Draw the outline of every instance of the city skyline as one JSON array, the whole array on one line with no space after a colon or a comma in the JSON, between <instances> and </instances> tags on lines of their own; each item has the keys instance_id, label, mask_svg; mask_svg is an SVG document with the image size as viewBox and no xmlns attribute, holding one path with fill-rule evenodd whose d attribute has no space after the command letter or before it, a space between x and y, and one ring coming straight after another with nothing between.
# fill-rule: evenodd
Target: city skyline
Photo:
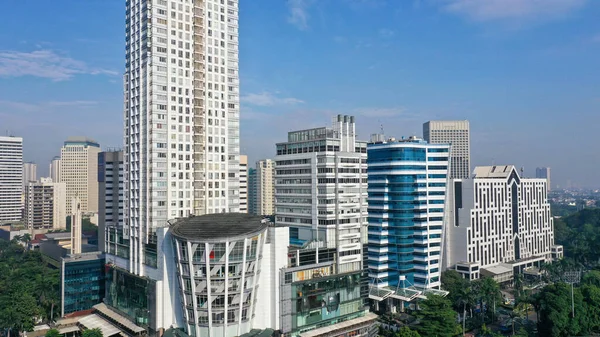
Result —
<instances>
[{"instance_id":1,"label":"city skyline","mask_svg":"<svg viewBox=\"0 0 600 337\"><path fill-rule=\"evenodd\" d=\"M358 139L366 140L383 125L386 135L420 135L420 125L430 119L469 119L472 131L472 165L513 164L525 168L525 176L533 177L537 166L553 167L553 184L563 186L570 180L581 186L600 186L594 167L600 165L600 157L583 155L580 144L597 142L599 137L592 128L598 120L597 74L589 69L598 69L599 61L593 58L600 48L600 24L594 20L600 13L600 4L589 1L555 1L541 10L530 0L520 1L523 7L513 11L491 5L476 5L456 0L439 4L434 1L397 2L344 0L323 2L297 1L271 1L272 7L249 2L241 3L240 30L246 32L240 42L241 74L241 154L248 154L250 166L258 159L274 157L276 142L292 129L305 129L327 123L332 115L345 113L357 115ZM12 14L0 27L11 27L18 33L0 34L0 79L5 98L0 99L0 119L4 128L24 139L24 160L38 163L40 176L48 176L47 165L58 154L62 141L70 136L83 135L97 140L103 147L122 147L122 95L124 11L121 1L78 4L74 1L64 1L64 9L54 19L40 15L55 5L42 3L31 13L24 4L14 4ZM28 28L30 17L48 28L43 31ZM103 11L107 16L95 18L80 13ZM365 22L356 20L363 14L368 14Z\"/></svg>"}]
</instances>

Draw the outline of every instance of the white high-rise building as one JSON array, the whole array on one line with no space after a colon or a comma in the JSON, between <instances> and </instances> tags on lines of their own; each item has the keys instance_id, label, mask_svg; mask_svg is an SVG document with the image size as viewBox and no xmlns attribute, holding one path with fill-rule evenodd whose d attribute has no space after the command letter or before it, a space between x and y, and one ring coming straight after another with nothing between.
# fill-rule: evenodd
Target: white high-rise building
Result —
<instances>
[{"instance_id":1,"label":"white high-rise building","mask_svg":"<svg viewBox=\"0 0 600 337\"><path fill-rule=\"evenodd\" d=\"M127 5L125 95L125 145L126 185L125 226L135 242L131 258L131 270L143 275L144 246L156 227L163 226L168 219L208 213L239 212L239 89L238 66L238 1L128 0Z\"/></svg>"},{"instance_id":2,"label":"white high-rise building","mask_svg":"<svg viewBox=\"0 0 600 337\"><path fill-rule=\"evenodd\" d=\"M55 156L52 160L49 166L49 176L52 180L52 181L56 183L60 182L60 156Z\"/></svg>"},{"instance_id":3,"label":"white high-rise building","mask_svg":"<svg viewBox=\"0 0 600 337\"><path fill-rule=\"evenodd\" d=\"M553 220L547 195L548 191L546 179L522 179L513 165L507 166L489 166L475 167L472 179L454 180L449 189L449 210L444 257L445 267L455 269L469 279L476 279L482 276L490 276L501 282L508 282L512 280L513 273L552 260L554 252L562 252L562 247L554 244Z\"/></svg>"},{"instance_id":4,"label":"white high-rise building","mask_svg":"<svg viewBox=\"0 0 600 337\"><path fill-rule=\"evenodd\" d=\"M431 144L451 144L450 163L450 179L465 179L469 178L470 170L470 127L468 119L460 121L429 121L423 124L423 136L424 140Z\"/></svg>"},{"instance_id":5,"label":"white high-rise building","mask_svg":"<svg viewBox=\"0 0 600 337\"><path fill-rule=\"evenodd\" d=\"M34 181L30 181L27 185L25 192L25 208L24 212L26 227L31 230L53 230L66 228L66 206L67 202L66 197L66 188L64 183L54 183L51 178L41 178L39 182Z\"/></svg>"},{"instance_id":6,"label":"white high-rise building","mask_svg":"<svg viewBox=\"0 0 600 337\"><path fill-rule=\"evenodd\" d=\"M271 215L275 214L275 162L269 158L257 161L256 166L256 201L257 205L256 206L257 214L262 215Z\"/></svg>"},{"instance_id":7,"label":"white high-rise building","mask_svg":"<svg viewBox=\"0 0 600 337\"><path fill-rule=\"evenodd\" d=\"M150 328L155 331L182 324L174 308L179 307L176 284L171 280L165 265L172 262L172 252L161 244L165 238L167 222L171 219L213 213L239 212L239 119L238 0L213 0L201 1L179 0L127 0L126 5L126 67L124 77L125 130L124 149L125 181L123 239L131 248L125 258L110 255L106 258L133 275L149 277L155 284L155 299L147 309L152 313Z\"/></svg>"},{"instance_id":8,"label":"white high-rise building","mask_svg":"<svg viewBox=\"0 0 600 337\"><path fill-rule=\"evenodd\" d=\"M23 192L24 194L29 182L33 182L37 181L37 164L36 164L32 162L27 162L23 163Z\"/></svg>"},{"instance_id":9,"label":"white high-rise building","mask_svg":"<svg viewBox=\"0 0 600 337\"><path fill-rule=\"evenodd\" d=\"M72 214L72 200L77 197L79 200L80 209L82 213L90 212L94 213L98 212L98 181L97 177L99 145L96 141L83 137L69 137L61 149L60 174L59 181L65 183L67 204L66 209L67 215Z\"/></svg>"},{"instance_id":10,"label":"white high-rise building","mask_svg":"<svg viewBox=\"0 0 600 337\"><path fill-rule=\"evenodd\" d=\"M275 216L276 224L290 227L290 243L302 247L335 248L339 256L336 262L338 272L342 273L363 270L363 244L366 244L367 228L367 142L355 140L355 126L354 117L338 115L334 120L333 128L324 127L300 131L288 132L288 142L277 144L277 150L275 176Z\"/></svg>"},{"instance_id":11,"label":"white high-rise building","mask_svg":"<svg viewBox=\"0 0 600 337\"><path fill-rule=\"evenodd\" d=\"M6 222L17 221L21 220L22 191L23 171L23 139L20 137L10 137L0 136L0 224Z\"/></svg>"},{"instance_id":12,"label":"white high-rise building","mask_svg":"<svg viewBox=\"0 0 600 337\"><path fill-rule=\"evenodd\" d=\"M239 165L240 169L239 178L240 180L239 186L240 213L248 213L248 159L246 155L240 155L240 160Z\"/></svg>"}]
</instances>

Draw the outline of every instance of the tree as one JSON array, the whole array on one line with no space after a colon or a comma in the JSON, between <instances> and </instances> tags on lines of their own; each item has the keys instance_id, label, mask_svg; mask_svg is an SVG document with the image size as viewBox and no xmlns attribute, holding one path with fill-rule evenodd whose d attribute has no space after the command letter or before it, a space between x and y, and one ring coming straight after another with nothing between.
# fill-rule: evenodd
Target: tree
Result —
<instances>
[{"instance_id":1,"label":"tree","mask_svg":"<svg viewBox=\"0 0 600 337\"><path fill-rule=\"evenodd\" d=\"M597 287L600 287L600 271L596 270L592 270L584 274L582 281L583 284L593 285Z\"/></svg>"},{"instance_id":2,"label":"tree","mask_svg":"<svg viewBox=\"0 0 600 337\"><path fill-rule=\"evenodd\" d=\"M87 329L83 331L82 336L83 337L103 337L102 331L98 328L93 328L95 329Z\"/></svg>"},{"instance_id":3,"label":"tree","mask_svg":"<svg viewBox=\"0 0 600 337\"><path fill-rule=\"evenodd\" d=\"M461 311L461 304L457 297L460 293L460 290L467 286L469 283L469 281L463 278L461 274L454 270L447 270L441 274L441 288L449 292L448 297L453 304L457 305L456 309Z\"/></svg>"},{"instance_id":4,"label":"tree","mask_svg":"<svg viewBox=\"0 0 600 337\"><path fill-rule=\"evenodd\" d=\"M581 292L578 288L574 290L575 317L571 318L571 287L564 283L556 283L545 287L539 295L539 313L538 329L540 336L551 336L555 337L568 336L575 336L585 334L589 331L589 326L588 319Z\"/></svg>"},{"instance_id":5,"label":"tree","mask_svg":"<svg viewBox=\"0 0 600 337\"><path fill-rule=\"evenodd\" d=\"M500 337L503 335L494 332L490 329L484 324L483 324L480 332L478 336L483 337Z\"/></svg>"},{"instance_id":6,"label":"tree","mask_svg":"<svg viewBox=\"0 0 600 337\"><path fill-rule=\"evenodd\" d=\"M529 337L529 334L525 328L521 327L514 336L519 337Z\"/></svg>"},{"instance_id":7,"label":"tree","mask_svg":"<svg viewBox=\"0 0 600 337\"><path fill-rule=\"evenodd\" d=\"M59 295L59 283L58 270L50 269L43 260L41 254L36 251L26 251L22 245L15 240L10 241L0 240L0 329L10 329L12 334L32 330L35 322L39 319L52 317L53 311L52 305L58 303Z\"/></svg>"},{"instance_id":8,"label":"tree","mask_svg":"<svg viewBox=\"0 0 600 337\"><path fill-rule=\"evenodd\" d=\"M420 323L417 328L417 330L422 336L450 337L455 335L460 332L460 327L456 321L457 313L452 308L450 300L437 295L429 295L426 300L425 300L419 304L421 310L416 313Z\"/></svg>"},{"instance_id":9,"label":"tree","mask_svg":"<svg viewBox=\"0 0 600 337\"><path fill-rule=\"evenodd\" d=\"M405 326L404 326L393 336L398 337L421 337L421 335L416 331L412 330L409 328Z\"/></svg>"},{"instance_id":10,"label":"tree","mask_svg":"<svg viewBox=\"0 0 600 337\"><path fill-rule=\"evenodd\" d=\"M485 305L486 307L485 313L491 314L491 318L495 317L494 309L495 311L496 304L501 303L502 297L498 283L494 279L490 277L485 277L485 278L478 280L476 288L478 292L479 297ZM481 311L484 313L484 310Z\"/></svg>"},{"instance_id":11,"label":"tree","mask_svg":"<svg viewBox=\"0 0 600 337\"><path fill-rule=\"evenodd\" d=\"M45 337L61 337L61 336L58 330L56 329L51 329L46 332Z\"/></svg>"},{"instance_id":12,"label":"tree","mask_svg":"<svg viewBox=\"0 0 600 337\"><path fill-rule=\"evenodd\" d=\"M565 257L574 259L578 262L587 266L595 266L599 264L600 258L600 208L586 208L582 210L569 215L561 219L556 219L555 224L555 242L564 246Z\"/></svg>"}]
</instances>

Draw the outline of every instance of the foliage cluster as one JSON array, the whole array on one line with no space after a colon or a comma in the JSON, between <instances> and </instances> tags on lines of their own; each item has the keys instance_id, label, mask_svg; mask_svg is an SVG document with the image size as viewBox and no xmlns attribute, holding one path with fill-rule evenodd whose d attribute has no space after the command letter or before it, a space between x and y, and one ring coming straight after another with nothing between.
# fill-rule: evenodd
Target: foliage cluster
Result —
<instances>
[{"instance_id":1,"label":"foliage cluster","mask_svg":"<svg viewBox=\"0 0 600 337\"><path fill-rule=\"evenodd\" d=\"M26 250L18 240L8 241L0 239L0 329L10 329L14 333L22 331L31 331L37 319L48 320L57 316L57 306L59 302L59 271L48 267L39 252ZM31 237L26 236L17 238L26 242Z\"/></svg>"},{"instance_id":2,"label":"foliage cluster","mask_svg":"<svg viewBox=\"0 0 600 337\"><path fill-rule=\"evenodd\" d=\"M600 261L600 208L586 208L563 218L555 219L554 228L555 226L555 242L564 246L565 257L574 259L576 262L586 266L598 266Z\"/></svg>"}]
</instances>

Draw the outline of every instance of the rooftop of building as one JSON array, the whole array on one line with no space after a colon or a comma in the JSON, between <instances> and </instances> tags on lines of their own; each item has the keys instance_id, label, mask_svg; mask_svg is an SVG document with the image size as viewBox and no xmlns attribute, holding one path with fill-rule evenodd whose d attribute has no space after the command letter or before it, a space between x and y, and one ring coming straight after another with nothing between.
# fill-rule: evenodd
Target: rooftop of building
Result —
<instances>
[{"instance_id":1,"label":"rooftop of building","mask_svg":"<svg viewBox=\"0 0 600 337\"><path fill-rule=\"evenodd\" d=\"M464 123L468 125L470 121L466 120L431 120L426 122L425 121L424 125L430 124L435 124L439 125L450 124Z\"/></svg>"},{"instance_id":2,"label":"rooftop of building","mask_svg":"<svg viewBox=\"0 0 600 337\"><path fill-rule=\"evenodd\" d=\"M199 216L191 216L187 218L182 218L169 221L171 227L170 231L174 235L185 240L206 242L207 241L214 241L218 242L241 237L246 237L257 234L265 230L269 225L269 221L263 217L244 213L221 213L219 214L210 214Z\"/></svg>"},{"instance_id":3,"label":"rooftop of building","mask_svg":"<svg viewBox=\"0 0 600 337\"><path fill-rule=\"evenodd\" d=\"M474 168L473 174L474 178L509 178L514 171L516 174L516 168L512 165L496 165L492 166L478 166Z\"/></svg>"},{"instance_id":4,"label":"rooftop of building","mask_svg":"<svg viewBox=\"0 0 600 337\"><path fill-rule=\"evenodd\" d=\"M347 115L338 115L333 118L333 127L319 127L307 129L296 130L288 132L288 138L287 142L281 142L276 144L294 143L298 143L317 140L332 139L341 139L341 132L338 128L339 123L346 125L355 125L355 117ZM363 143L357 140L356 142ZM355 137L355 134L351 135Z\"/></svg>"},{"instance_id":5,"label":"rooftop of building","mask_svg":"<svg viewBox=\"0 0 600 337\"><path fill-rule=\"evenodd\" d=\"M280 336L280 333L272 329L263 329L265 330L257 329L253 329L249 332L241 335L240 337L265 337Z\"/></svg>"},{"instance_id":6,"label":"rooftop of building","mask_svg":"<svg viewBox=\"0 0 600 337\"><path fill-rule=\"evenodd\" d=\"M92 139L86 137L80 136L76 136L74 137L68 137L68 139L64 142L64 146L71 145L80 145L89 146L100 147L99 143Z\"/></svg>"},{"instance_id":7,"label":"rooftop of building","mask_svg":"<svg viewBox=\"0 0 600 337\"><path fill-rule=\"evenodd\" d=\"M404 137L404 136L399 139L392 137L386 137L382 134L371 134L371 140L368 146L373 146L395 144L413 144L426 145L437 146L442 147L449 146L449 144L432 144L419 137L415 136Z\"/></svg>"},{"instance_id":8,"label":"rooftop of building","mask_svg":"<svg viewBox=\"0 0 600 337\"><path fill-rule=\"evenodd\" d=\"M18 142L22 143L23 139L22 137L18 137L10 135L8 136L0 136L0 141L13 142Z\"/></svg>"}]
</instances>

